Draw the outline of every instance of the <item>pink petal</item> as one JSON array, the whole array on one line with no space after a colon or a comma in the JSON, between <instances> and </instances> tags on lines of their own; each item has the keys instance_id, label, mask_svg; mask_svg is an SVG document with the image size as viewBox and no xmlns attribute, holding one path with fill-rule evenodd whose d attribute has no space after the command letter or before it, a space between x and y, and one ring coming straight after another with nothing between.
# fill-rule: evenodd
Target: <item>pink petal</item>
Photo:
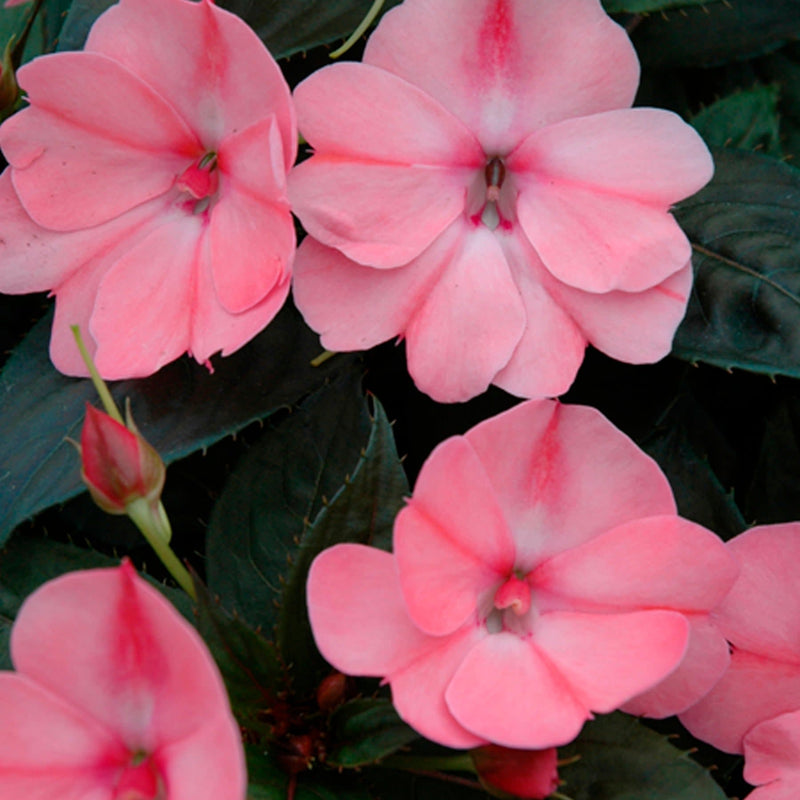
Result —
<instances>
[{"instance_id":1,"label":"pink petal","mask_svg":"<svg viewBox=\"0 0 800 800\"><path fill-rule=\"evenodd\" d=\"M213 278L210 251L206 239L205 247L201 245L199 253L190 320L190 339L188 352L197 362L205 364L212 355L218 353L225 357L235 352L250 341L271 322L284 305L290 289L290 280L288 275L273 287L264 298L255 305L240 313L232 314L221 303L217 296Z\"/></svg>"},{"instance_id":2,"label":"pink petal","mask_svg":"<svg viewBox=\"0 0 800 800\"><path fill-rule=\"evenodd\" d=\"M387 13L368 42L363 61L394 73L431 94L475 132L487 154L507 155L529 131L574 116L583 116L632 104L638 81L638 61L626 33L608 18L597 0L474 0L466 5L455 0L415 0Z\"/></svg>"},{"instance_id":3,"label":"pink petal","mask_svg":"<svg viewBox=\"0 0 800 800\"><path fill-rule=\"evenodd\" d=\"M624 522L646 516L675 513L675 505L668 482L654 461L594 409L578 406L568 406L546 400L530 400L479 424L465 435L483 463L516 541L518 569L530 569L542 560L579 545Z\"/></svg>"},{"instance_id":4,"label":"pink petal","mask_svg":"<svg viewBox=\"0 0 800 800\"><path fill-rule=\"evenodd\" d=\"M468 168L439 168L349 160L321 153L296 167L289 176L289 196L293 209L310 235L325 245L338 249L356 262L380 268L389 268L404 265L421 254L463 212L467 188L473 176Z\"/></svg>"},{"instance_id":5,"label":"pink petal","mask_svg":"<svg viewBox=\"0 0 800 800\"><path fill-rule=\"evenodd\" d=\"M413 312L422 304L438 274L439 263L431 264L426 256L438 252L436 243L419 258L402 267L389 270L379 270L357 264L336 250L326 247L307 235L298 249L294 267L293 298L308 325L320 334L323 346L332 351L364 350L400 334L404 331Z\"/></svg>"},{"instance_id":6,"label":"pink petal","mask_svg":"<svg viewBox=\"0 0 800 800\"><path fill-rule=\"evenodd\" d=\"M508 159L508 165L521 189L518 202L521 224L551 273L563 283L591 292L605 292L615 289L638 292L660 283L687 263L690 256L689 244L668 212L669 205L698 191L711 177L714 166L707 148L695 131L672 112L642 108L618 110L570 120L533 132ZM567 248L561 238L569 228L573 231Z\"/></svg>"},{"instance_id":7,"label":"pink petal","mask_svg":"<svg viewBox=\"0 0 800 800\"><path fill-rule=\"evenodd\" d=\"M587 339L572 319L561 307L557 297L547 287L554 282L545 269L536 253L522 235L515 233L509 236L498 235L512 271L513 278L524 304L526 320L525 329L509 361L495 376L492 383L519 397L545 397L561 395L570 387L583 360Z\"/></svg>"},{"instance_id":8,"label":"pink petal","mask_svg":"<svg viewBox=\"0 0 800 800\"><path fill-rule=\"evenodd\" d=\"M307 584L307 598L310 622L317 646L325 659L346 674L382 677L395 672L414 660L419 653L432 649L440 641L425 634L415 627L406 609L392 554L361 545L341 544L323 551L312 563Z\"/></svg>"},{"instance_id":9,"label":"pink petal","mask_svg":"<svg viewBox=\"0 0 800 800\"><path fill-rule=\"evenodd\" d=\"M503 632L485 637L468 652L447 688L445 699L453 715L465 728L490 741L508 747L531 749L542 749L567 743L577 735L584 721L592 716L589 711L576 697L570 686L561 675L544 657L530 639L523 639L511 633Z\"/></svg>"},{"instance_id":10,"label":"pink petal","mask_svg":"<svg viewBox=\"0 0 800 800\"><path fill-rule=\"evenodd\" d=\"M86 50L104 54L124 65L170 102L177 112L202 140L207 149L217 149L225 135L235 131L243 131L256 121L275 114L283 145L284 172L294 163L297 145L295 118L289 90L278 66L256 35L240 18L208 2L193 3L158 0L123 0L101 15L93 27L85 45Z\"/></svg>"},{"instance_id":11,"label":"pink petal","mask_svg":"<svg viewBox=\"0 0 800 800\"><path fill-rule=\"evenodd\" d=\"M658 285L640 292L615 291L599 294L581 291L560 283L552 290L557 301L573 320L593 346L615 359L634 364L652 363L666 356L671 350L674 333L684 316L692 283L692 265L689 261L685 266Z\"/></svg>"},{"instance_id":12,"label":"pink petal","mask_svg":"<svg viewBox=\"0 0 800 800\"><path fill-rule=\"evenodd\" d=\"M18 672L86 713L121 738L129 749L153 751L161 745L178 741L206 725L224 718L232 725L225 688L212 659L195 630L187 624L161 594L138 577L128 563L119 568L73 572L45 584L24 602L11 635L11 656Z\"/></svg>"},{"instance_id":13,"label":"pink petal","mask_svg":"<svg viewBox=\"0 0 800 800\"><path fill-rule=\"evenodd\" d=\"M690 625L690 636L687 650L683 660L676 670L654 687L624 704L622 710L631 714L656 718L665 718L685 711L705 696L718 682L729 666L730 657L728 644L718 629L706 614L687 614Z\"/></svg>"},{"instance_id":14,"label":"pink petal","mask_svg":"<svg viewBox=\"0 0 800 800\"><path fill-rule=\"evenodd\" d=\"M653 686L676 668L686 652L689 626L684 616L670 611L648 610L625 614L587 614L564 612L545 613L535 624L534 642L553 669L557 669L576 701L586 708L602 713L610 712L632 697Z\"/></svg>"},{"instance_id":15,"label":"pink petal","mask_svg":"<svg viewBox=\"0 0 800 800\"><path fill-rule=\"evenodd\" d=\"M584 188L612 195L622 195L665 210L674 203L695 193L712 178L713 162L707 147L697 132L673 112L651 108L625 108L563 121L535 131L508 157L507 167L516 173L527 173L533 182L576 184Z\"/></svg>"},{"instance_id":16,"label":"pink petal","mask_svg":"<svg viewBox=\"0 0 800 800\"><path fill-rule=\"evenodd\" d=\"M485 738L467 730L453 715L446 700L446 690L456 672L467 655L486 634L478 627L473 625L468 625L449 636L431 638L431 645L406 666L389 674L386 679L391 685L393 702L398 713L405 721L427 738L451 748L468 748L487 743Z\"/></svg>"},{"instance_id":17,"label":"pink petal","mask_svg":"<svg viewBox=\"0 0 800 800\"><path fill-rule=\"evenodd\" d=\"M103 56L81 52L64 52L37 59L22 68L18 74L21 86L27 91L31 106L6 121L0 130L0 145L13 168L13 183L25 208L38 224L56 230L67 231L101 224L142 203L166 192L189 161L203 152L200 143L166 101L127 69Z\"/></svg>"},{"instance_id":18,"label":"pink petal","mask_svg":"<svg viewBox=\"0 0 800 800\"><path fill-rule=\"evenodd\" d=\"M482 169L486 160L482 149L469 129L427 93L392 74L365 64L350 62L332 65L317 71L299 85L294 94L301 133L316 152L353 161L438 167L465 167L471 170Z\"/></svg>"},{"instance_id":19,"label":"pink petal","mask_svg":"<svg viewBox=\"0 0 800 800\"><path fill-rule=\"evenodd\" d=\"M483 466L466 440L461 437L452 437L438 446L424 464L417 480L413 496L397 517L394 530L394 548L400 581L408 612L415 625L425 632L437 636L451 633L475 615L482 595L503 583L514 566L515 549L512 537L495 498Z\"/></svg>"},{"instance_id":20,"label":"pink petal","mask_svg":"<svg viewBox=\"0 0 800 800\"><path fill-rule=\"evenodd\" d=\"M747 796L762 800L794 800L800 790L800 710L781 715L755 726L744 738L745 767L744 776L749 783L758 786L767 785Z\"/></svg>"},{"instance_id":21,"label":"pink petal","mask_svg":"<svg viewBox=\"0 0 800 800\"><path fill-rule=\"evenodd\" d=\"M101 375L110 380L150 375L188 350L190 345L191 320L195 303L193 292L197 271L202 229L201 218L178 212L169 214L164 212L160 224L154 224L146 237L125 251L104 276L99 286L91 321L91 333L97 343L95 360Z\"/></svg>"},{"instance_id":22,"label":"pink petal","mask_svg":"<svg viewBox=\"0 0 800 800\"><path fill-rule=\"evenodd\" d=\"M662 607L685 611L710 611L726 596L739 572L738 563L717 536L699 525L674 515L665 515L626 522L578 546L560 553L538 567L531 576L535 589L557 597L559 606L588 612Z\"/></svg>"},{"instance_id":23,"label":"pink petal","mask_svg":"<svg viewBox=\"0 0 800 800\"><path fill-rule=\"evenodd\" d=\"M264 298L276 284L284 283L290 274L295 248L294 225L285 195L285 176L283 170L280 138L274 118L268 118L225 140L220 150L218 164L222 176L219 195L211 213L209 232L210 257L217 297L224 308L233 313L239 313L251 308Z\"/></svg>"},{"instance_id":24,"label":"pink petal","mask_svg":"<svg viewBox=\"0 0 800 800\"><path fill-rule=\"evenodd\" d=\"M517 211L523 229L547 268L558 281L585 291L603 293L617 290L638 292L655 286L685 266L691 256L691 248L687 238L673 217L666 211L627 197L602 193L580 186L563 183L547 184L520 178Z\"/></svg>"},{"instance_id":25,"label":"pink petal","mask_svg":"<svg viewBox=\"0 0 800 800\"><path fill-rule=\"evenodd\" d=\"M800 665L796 662L780 661L734 648L729 667L720 680L702 700L680 715L681 722L696 737L726 752L743 753L743 737L756 724L781 714L800 708Z\"/></svg>"},{"instance_id":26,"label":"pink petal","mask_svg":"<svg viewBox=\"0 0 800 800\"><path fill-rule=\"evenodd\" d=\"M109 785L115 766L126 763L129 754L120 739L80 709L67 703L23 676L10 673L0 673L0 707L2 711L0 730L3 735L3 746L0 752L0 795L5 800L108 800Z\"/></svg>"},{"instance_id":27,"label":"pink petal","mask_svg":"<svg viewBox=\"0 0 800 800\"><path fill-rule=\"evenodd\" d=\"M429 637L413 625L405 606L393 557L388 553L360 545L342 544L324 551L312 563L307 584L307 599L311 626L319 651L336 668L348 674L385 677L391 683L394 703L400 716L425 736L450 747L469 747L485 741L465 731L453 718L444 703L444 690L465 653L481 634L475 626L469 626L449 637Z\"/></svg>"},{"instance_id":28,"label":"pink petal","mask_svg":"<svg viewBox=\"0 0 800 800\"><path fill-rule=\"evenodd\" d=\"M36 224L29 216L20 203L11 180L11 169L6 169L0 176L0 229L3 233L0 239L0 291L9 295L48 290L58 285L80 267L84 257L84 249L90 238L82 232L70 234L53 233Z\"/></svg>"},{"instance_id":29,"label":"pink petal","mask_svg":"<svg viewBox=\"0 0 800 800\"><path fill-rule=\"evenodd\" d=\"M159 753L159 758L164 767L164 779L169 788L169 800L220 800L224 798L240 800L246 796L247 776L241 742L241 733L234 719L227 714L223 717L210 715L205 726L179 741L164 747Z\"/></svg>"},{"instance_id":30,"label":"pink petal","mask_svg":"<svg viewBox=\"0 0 800 800\"><path fill-rule=\"evenodd\" d=\"M524 330L525 320L524 308L498 240L485 225L472 229L466 221L457 221L445 236L455 238L456 248L421 308L414 314L406 331L408 369L418 388L438 402L465 401L483 392L509 360Z\"/></svg>"},{"instance_id":31,"label":"pink petal","mask_svg":"<svg viewBox=\"0 0 800 800\"><path fill-rule=\"evenodd\" d=\"M729 541L727 546L742 566L738 580L715 614L716 623L735 647L775 659L800 663L800 617L797 613L800 603L800 588L798 584L796 567L800 560L800 522L754 527Z\"/></svg>"}]
</instances>

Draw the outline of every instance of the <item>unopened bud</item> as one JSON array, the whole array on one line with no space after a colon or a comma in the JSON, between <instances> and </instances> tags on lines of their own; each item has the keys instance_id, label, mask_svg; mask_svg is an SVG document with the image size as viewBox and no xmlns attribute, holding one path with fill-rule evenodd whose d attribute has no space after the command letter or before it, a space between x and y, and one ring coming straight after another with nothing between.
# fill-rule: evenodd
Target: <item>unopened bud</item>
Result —
<instances>
[{"instance_id":1,"label":"unopened bud","mask_svg":"<svg viewBox=\"0 0 800 800\"><path fill-rule=\"evenodd\" d=\"M501 798L509 795L530 800L541 800L550 796L558 787L557 754L555 747L542 750L519 750L491 744L470 750L471 758L481 783L488 792Z\"/></svg>"},{"instance_id":2,"label":"unopened bud","mask_svg":"<svg viewBox=\"0 0 800 800\"><path fill-rule=\"evenodd\" d=\"M323 711L329 711L341 704L346 697L348 677L338 671L329 675L321 681L317 689L316 697L319 709Z\"/></svg>"},{"instance_id":3,"label":"unopened bud","mask_svg":"<svg viewBox=\"0 0 800 800\"><path fill-rule=\"evenodd\" d=\"M160 502L160 496L165 482L166 468L159 454L140 434L127 408L127 426L87 403L85 420L81 436L82 476L92 497L99 507L110 514L149 515L163 538L169 541L169 525Z\"/></svg>"}]
</instances>

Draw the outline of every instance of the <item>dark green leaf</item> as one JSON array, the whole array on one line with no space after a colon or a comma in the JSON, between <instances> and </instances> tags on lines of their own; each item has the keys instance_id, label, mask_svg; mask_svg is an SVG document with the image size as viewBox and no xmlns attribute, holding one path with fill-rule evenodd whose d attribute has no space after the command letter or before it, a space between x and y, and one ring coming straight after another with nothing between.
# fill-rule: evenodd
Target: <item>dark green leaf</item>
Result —
<instances>
[{"instance_id":1,"label":"dark green leaf","mask_svg":"<svg viewBox=\"0 0 800 800\"><path fill-rule=\"evenodd\" d=\"M284 772L268 750L254 745L246 745L245 749L249 782L247 800L286 800L289 796L290 781L288 773ZM370 795L349 775L341 776L322 770L319 766L297 776L297 784L294 791L294 800L370 800Z\"/></svg>"},{"instance_id":2,"label":"dark green leaf","mask_svg":"<svg viewBox=\"0 0 800 800\"><path fill-rule=\"evenodd\" d=\"M753 477L744 502L748 520L755 524L771 524L796 519L799 501L798 492L800 485L800 394L796 387L791 387L779 401L765 413L764 434L754 468Z\"/></svg>"},{"instance_id":3,"label":"dark green leaf","mask_svg":"<svg viewBox=\"0 0 800 800\"><path fill-rule=\"evenodd\" d=\"M647 13L700 5L707 6L724 0L603 0L603 5L608 13Z\"/></svg>"},{"instance_id":4,"label":"dark green leaf","mask_svg":"<svg viewBox=\"0 0 800 800\"><path fill-rule=\"evenodd\" d=\"M237 14L247 21L265 43L277 59L324 44L338 41L350 35L369 11L373 0L293 0L289 2L282 0L222 0L221 5ZM386 0L383 12L398 4L401 0Z\"/></svg>"},{"instance_id":5,"label":"dark green leaf","mask_svg":"<svg viewBox=\"0 0 800 800\"><path fill-rule=\"evenodd\" d=\"M65 19L59 40L58 50L82 50L90 29L97 17L117 2L117 0L73 0Z\"/></svg>"},{"instance_id":6,"label":"dark green leaf","mask_svg":"<svg viewBox=\"0 0 800 800\"><path fill-rule=\"evenodd\" d=\"M320 390L278 424L269 426L259 440L239 461L213 511L207 534L207 576L210 589L221 597L224 607L235 610L252 625L271 633L278 619L278 609L283 593L283 581L306 525L317 516L325 498L333 497L357 463L369 436L370 423L361 387L361 369L353 365L338 380Z\"/></svg>"},{"instance_id":7,"label":"dark green leaf","mask_svg":"<svg viewBox=\"0 0 800 800\"><path fill-rule=\"evenodd\" d=\"M663 14L653 14L645 18L634 30L632 38L643 64L650 66L713 66L736 60L742 60L771 51L800 34L800 0L728 0L724 2L712 2Z\"/></svg>"},{"instance_id":8,"label":"dark green leaf","mask_svg":"<svg viewBox=\"0 0 800 800\"><path fill-rule=\"evenodd\" d=\"M779 86L779 99L778 110L780 114L780 126L782 149L795 164L800 163L800 42L794 42L776 53L759 60L758 69L764 80L772 82Z\"/></svg>"},{"instance_id":9,"label":"dark green leaf","mask_svg":"<svg viewBox=\"0 0 800 800\"><path fill-rule=\"evenodd\" d=\"M285 675L275 646L239 619L228 615L210 595L207 589L199 580L195 579L195 587L198 595L197 608L197 626L216 662L224 679L234 713L242 726L251 731L269 733L270 729L264 719L263 712L272 708L280 692L285 689Z\"/></svg>"},{"instance_id":10,"label":"dark green leaf","mask_svg":"<svg viewBox=\"0 0 800 800\"><path fill-rule=\"evenodd\" d=\"M373 763L418 739L418 734L399 718L390 700L383 698L363 698L350 701L337 709L332 715L330 721L331 750L328 756L328 764L340 767L358 767Z\"/></svg>"},{"instance_id":11,"label":"dark green leaf","mask_svg":"<svg viewBox=\"0 0 800 800\"><path fill-rule=\"evenodd\" d=\"M580 758L560 770L560 777L563 783L559 791L574 800L724 800L725 795L707 771L669 743L666 738L646 728L633 718L619 712L587 723L576 742L559 749L559 759Z\"/></svg>"},{"instance_id":12,"label":"dark green leaf","mask_svg":"<svg viewBox=\"0 0 800 800\"><path fill-rule=\"evenodd\" d=\"M398 458L390 425L381 406L376 400L371 434L365 450L350 479L316 518L301 540L299 549L287 576L283 602L278 620L277 637L279 648L285 660L293 665L294 686L311 690L327 669L317 651L311 631L306 606L306 581L311 562L321 551L337 543L352 542L380 545L390 542L394 519L408 492L406 477Z\"/></svg>"},{"instance_id":13,"label":"dark green leaf","mask_svg":"<svg viewBox=\"0 0 800 800\"><path fill-rule=\"evenodd\" d=\"M751 371L800 377L800 171L768 157L736 150L721 150L715 152L716 174L710 185L676 208L676 217L693 243L695 283L685 318L676 335L673 354L691 361L703 361L727 368L736 366Z\"/></svg>"},{"instance_id":14,"label":"dark green leaf","mask_svg":"<svg viewBox=\"0 0 800 800\"><path fill-rule=\"evenodd\" d=\"M779 121L777 108L778 98L778 87L773 86L759 86L737 92L719 100L699 113L692 119L692 124L703 137L707 144L712 147L731 147L747 150L761 149L766 154L778 157L782 155L780 143Z\"/></svg>"},{"instance_id":15,"label":"dark green leaf","mask_svg":"<svg viewBox=\"0 0 800 800\"><path fill-rule=\"evenodd\" d=\"M709 414L687 394L678 399L663 417L653 432L640 443L643 449L656 460L666 475L675 495L679 512L682 516L698 523L727 539L740 533L747 525L733 498L730 488L725 487L715 471L710 459L722 465L732 462L735 455Z\"/></svg>"},{"instance_id":16,"label":"dark green leaf","mask_svg":"<svg viewBox=\"0 0 800 800\"><path fill-rule=\"evenodd\" d=\"M215 374L185 357L171 364L149 379L117 382L111 390L119 404L129 396L136 423L142 433L168 463L207 446L311 392L353 361L350 356L338 356L317 369L308 364L320 351L319 339L306 327L297 311L288 304L262 334L233 356L214 359ZM19 522L50 506L66 500L82 491L78 456L64 437L79 439L86 401L97 402L91 381L66 378L55 371L47 356L51 315L40 321L11 356L0 377L0 427L4 432L0 447L0 545Z\"/></svg>"}]
</instances>

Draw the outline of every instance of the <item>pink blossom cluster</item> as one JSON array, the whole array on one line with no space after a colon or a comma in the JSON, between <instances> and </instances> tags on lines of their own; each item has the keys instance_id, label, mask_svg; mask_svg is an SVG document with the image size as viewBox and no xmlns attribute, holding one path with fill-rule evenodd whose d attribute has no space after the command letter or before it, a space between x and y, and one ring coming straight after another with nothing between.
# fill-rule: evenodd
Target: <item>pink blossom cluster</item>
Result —
<instances>
[{"instance_id":1,"label":"pink blossom cluster","mask_svg":"<svg viewBox=\"0 0 800 800\"><path fill-rule=\"evenodd\" d=\"M436 447L395 522L393 552L346 543L320 553L310 571L306 598L314 636L324 657L343 673L384 679L400 716L426 737L450 747L474 749L475 766L488 782L524 796L543 797L555 787L555 748L575 739L587 719L617 709L657 718L677 713L691 732L725 751L743 753L757 800L789 799L800 785L800 590L791 570L800 554L800 523L754 528L725 545L715 534L679 516L668 481L656 464L595 410L550 400L570 387L589 344L630 363L654 362L668 353L691 287L690 245L669 210L711 179L712 160L700 137L672 112L632 107L640 70L631 42L594 0L407 0L384 16L359 62L322 68L291 94L275 61L243 21L206 0L122 0L96 20L83 51L43 56L17 72L29 105L0 126L0 146L10 166L0 177L0 292L47 291L57 298L50 357L66 375L86 374L68 327L83 327L101 373L110 379L147 376L186 352L202 363L241 348L273 319L293 286L295 303L329 349L357 351L396 337L405 339L409 370L419 388L443 403L469 399L493 384L529 400ZM9 800L43 797L167 800L242 799L246 782L242 746L219 673L196 632L126 563L117 569L75 573L48 583L26 600L13 629L11 651L16 673L0 673L0 795ZM90 484L115 511L163 481L163 468L135 433L90 417L83 453ZM313 154L296 167L297 122ZM309 233L296 253L292 209ZM116 458L115 476L105 475L100 449Z\"/></svg>"},{"instance_id":2,"label":"pink blossom cluster","mask_svg":"<svg viewBox=\"0 0 800 800\"><path fill-rule=\"evenodd\" d=\"M289 203L308 231L294 267L294 301L327 348L358 351L394 337L405 338L410 372L419 387L439 401L468 400L493 383L521 397L561 395L572 383L588 343L631 363L653 362L668 353L691 287L690 245L668 209L700 188L711 178L712 160L700 137L672 112L631 107L639 76L638 60L626 33L605 14L598 0L409 0L386 14L370 39L362 63L342 63L320 70L298 87L293 100L273 58L242 21L205 0L122 0L97 20L82 51L40 57L18 71L29 105L0 126L0 146L10 166L0 178L0 292L50 291L57 297L50 356L59 370L71 375L86 374L69 335L70 324L83 327L104 378L147 376L186 351L206 364L211 354L235 352L268 324L287 297L296 247ZM289 172L296 155L295 107L313 156Z\"/></svg>"}]
</instances>

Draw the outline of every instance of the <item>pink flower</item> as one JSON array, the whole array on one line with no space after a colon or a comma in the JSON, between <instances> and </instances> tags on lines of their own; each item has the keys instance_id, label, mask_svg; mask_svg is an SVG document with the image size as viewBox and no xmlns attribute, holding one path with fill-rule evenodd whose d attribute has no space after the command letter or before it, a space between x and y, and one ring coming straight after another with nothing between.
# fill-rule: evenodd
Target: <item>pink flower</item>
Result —
<instances>
[{"instance_id":1,"label":"pink flower","mask_svg":"<svg viewBox=\"0 0 800 800\"><path fill-rule=\"evenodd\" d=\"M795 800L800 794L800 710L791 713L783 714L759 724L747 733L743 741L745 760L744 777L749 783L761 787L748 794L748 800Z\"/></svg>"},{"instance_id":2,"label":"pink flower","mask_svg":"<svg viewBox=\"0 0 800 800\"><path fill-rule=\"evenodd\" d=\"M714 623L732 645L730 667L712 691L679 718L693 735L726 752L743 753L743 737L760 722L800 708L800 584L797 579L797 566L800 561L800 522L755 527L729 541L727 546L741 564L741 573L731 591L713 615Z\"/></svg>"},{"instance_id":3,"label":"pink flower","mask_svg":"<svg viewBox=\"0 0 800 800\"><path fill-rule=\"evenodd\" d=\"M653 362L668 354L675 329L684 313L691 282L690 245L669 211L670 205L700 189L712 175L711 157L697 134L670 111L630 107L640 77L636 55L624 31L607 17L598 0L409 0L386 14L367 45L363 64L341 63L318 71L301 84L294 93L301 131L315 152L290 175L290 199L310 236L299 249L294 284L295 301L330 350L358 350L400 335L406 339L409 370L419 388L440 401L466 400L493 384L522 397L559 395L569 387L582 361L587 342L618 359L634 363Z\"/></svg>"},{"instance_id":4,"label":"pink flower","mask_svg":"<svg viewBox=\"0 0 800 800\"><path fill-rule=\"evenodd\" d=\"M0 755L0 795L5 800L60 798L72 800L244 800L246 779L242 744L219 672L199 636L158 592L140 579L127 561L119 568L73 572L45 584L24 602L11 634L11 654L17 672L0 672L0 729L4 743Z\"/></svg>"},{"instance_id":5,"label":"pink flower","mask_svg":"<svg viewBox=\"0 0 800 800\"><path fill-rule=\"evenodd\" d=\"M655 463L594 409L530 400L438 446L422 468L412 497L395 520L393 554L355 544L338 545L320 554L312 565L307 587L310 622L321 653L338 669L349 674L385 677L399 715L427 737L453 747L471 747L490 742L517 749L544 749L570 742L593 712L607 713L654 685L678 667L687 649L691 627L684 614L706 611L716 605L735 579L736 565L719 538L677 515L669 485Z\"/></svg>"},{"instance_id":6,"label":"pink flower","mask_svg":"<svg viewBox=\"0 0 800 800\"><path fill-rule=\"evenodd\" d=\"M286 174L296 155L296 126L289 90L275 62L245 22L205 0L123 0L98 18L82 52L65 52L38 58L18 71L30 105L0 126L0 144L11 166L0 178L0 291L11 293L51 290L57 299L50 354L57 368L70 375L87 374L68 327L75 323L92 335L95 362L104 378L147 376L187 351L202 363L218 350L227 355L246 343L272 319L286 298L295 246L294 229L285 193Z\"/></svg>"},{"instance_id":7,"label":"pink flower","mask_svg":"<svg viewBox=\"0 0 800 800\"><path fill-rule=\"evenodd\" d=\"M496 745L486 745L469 751L472 761L481 781L488 789L532 800L541 800L550 796L556 789L559 783L557 769L557 752L554 747L543 750L517 750Z\"/></svg>"}]
</instances>

